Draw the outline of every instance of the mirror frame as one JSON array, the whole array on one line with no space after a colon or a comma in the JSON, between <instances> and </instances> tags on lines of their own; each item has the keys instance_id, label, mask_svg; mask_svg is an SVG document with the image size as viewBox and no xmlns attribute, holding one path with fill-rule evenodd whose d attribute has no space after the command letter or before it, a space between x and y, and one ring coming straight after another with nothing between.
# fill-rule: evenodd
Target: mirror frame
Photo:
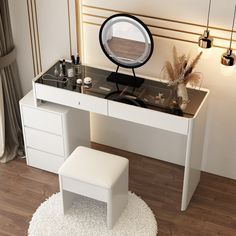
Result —
<instances>
[{"instance_id":1,"label":"mirror frame","mask_svg":"<svg viewBox=\"0 0 236 236\"><path fill-rule=\"evenodd\" d=\"M110 60L117 65L126 68L137 68L142 66L149 60L153 53L154 47L154 43L152 35L149 29L148 28L141 20L134 16L129 14L121 13L120 14L116 14L109 17L104 21L100 29L99 34L99 39L100 45L104 53L109 59ZM103 42L103 32L105 25L112 19L117 17L126 17L136 21L144 28L150 40L150 46L151 46L149 55L148 56L144 61L136 65L128 65L122 64L115 60L109 54L105 48Z\"/></svg>"}]
</instances>

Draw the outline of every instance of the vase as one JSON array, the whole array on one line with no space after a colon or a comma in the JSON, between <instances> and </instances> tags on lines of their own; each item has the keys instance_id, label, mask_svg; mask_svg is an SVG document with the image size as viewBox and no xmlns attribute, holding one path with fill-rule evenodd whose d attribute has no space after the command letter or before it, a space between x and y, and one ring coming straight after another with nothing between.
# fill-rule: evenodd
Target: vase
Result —
<instances>
[{"instance_id":1,"label":"vase","mask_svg":"<svg viewBox=\"0 0 236 236\"><path fill-rule=\"evenodd\" d=\"M172 114L180 116L183 116L183 113L181 107L180 109L178 94L177 96L178 86L177 84L171 86L172 92L172 96L171 101L169 105L169 112Z\"/></svg>"},{"instance_id":2,"label":"vase","mask_svg":"<svg viewBox=\"0 0 236 236\"><path fill-rule=\"evenodd\" d=\"M181 110L185 110L187 107L189 101L187 89L185 84L183 83L179 83L177 86L177 96L179 105L181 109Z\"/></svg>"}]
</instances>

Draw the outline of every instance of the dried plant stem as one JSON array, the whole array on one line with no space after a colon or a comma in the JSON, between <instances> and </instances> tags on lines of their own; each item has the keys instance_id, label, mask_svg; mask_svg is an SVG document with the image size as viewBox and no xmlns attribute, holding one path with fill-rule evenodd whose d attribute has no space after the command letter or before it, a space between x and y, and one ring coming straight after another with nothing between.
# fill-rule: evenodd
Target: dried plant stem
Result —
<instances>
[{"instance_id":1,"label":"dried plant stem","mask_svg":"<svg viewBox=\"0 0 236 236\"><path fill-rule=\"evenodd\" d=\"M171 85L175 85L179 83L183 83L186 84L189 82L196 84L198 83L200 79L199 75L193 73L193 70L201 58L202 52L201 52L193 59L191 63L189 63L189 58L190 58L189 54L187 57L185 54L178 56L177 52L176 47L173 47L173 64L169 61L166 62L164 68L167 75L169 79L169 84Z\"/></svg>"},{"instance_id":2,"label":"dried plant stem","mask_svg":"<svg viewBox=\"0 0 236 236\"><path fill-rule=\"evenodd\" d=\"M201 56L203 52L200 52L192 62L189 66L189 68L191 68L193 70L198 62L199 62Z\"/></svg>"},{"instance_id":3,"label":"dried plant stem","mask_svg":"<svg viewBox=\"0 0 236 236\"><path fill-rule=\"evenodd\" d=\"M173 69L171 64L168 60L165 64L165 67L167 72L170 79L170 80L174 81L175 79L175 77Z\"/></svg>"}]
</instances>

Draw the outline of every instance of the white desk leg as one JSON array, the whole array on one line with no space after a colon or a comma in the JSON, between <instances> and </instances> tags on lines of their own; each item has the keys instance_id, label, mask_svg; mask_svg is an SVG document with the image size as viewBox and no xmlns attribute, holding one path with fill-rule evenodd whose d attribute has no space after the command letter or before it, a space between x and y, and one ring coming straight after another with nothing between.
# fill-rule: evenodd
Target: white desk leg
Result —
<instances>
[{"instance_id":1,"label":"white desk leg","mask_svg":"<svg viewBox=\"0 0 236 236\"><path fill-rule=\"evenodd\" d=\"M184 180L182 194L182 199L181 210L184 211L187 209L189 203L200 180L201 168L203 151L205 131L206 106L206 104L204 104L198 115L193 119L189 120L189 130L187 138L187 143L185 163Z\"/></svg>"}]
</instances>

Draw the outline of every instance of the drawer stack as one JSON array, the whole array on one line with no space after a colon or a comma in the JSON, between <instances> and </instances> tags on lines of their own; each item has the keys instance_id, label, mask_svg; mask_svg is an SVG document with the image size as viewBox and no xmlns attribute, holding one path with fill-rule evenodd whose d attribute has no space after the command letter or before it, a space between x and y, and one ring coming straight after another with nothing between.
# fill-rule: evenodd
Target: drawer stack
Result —
<instances>
[{"instance_id":1,"label":"drawer stack","mask_svg":"<svg viewBox=\"0 0 236 236\"><path fill-rule=\"evenodd\" d=\"M81 145L86 146L90 145L89 113L87 112L47 102L35 108L33 101L33 93L29 92L20 102L21 115L25 146L26 159L28 165L56 173L64 161L77 146Z\"/></svg>"}]
</instances>

